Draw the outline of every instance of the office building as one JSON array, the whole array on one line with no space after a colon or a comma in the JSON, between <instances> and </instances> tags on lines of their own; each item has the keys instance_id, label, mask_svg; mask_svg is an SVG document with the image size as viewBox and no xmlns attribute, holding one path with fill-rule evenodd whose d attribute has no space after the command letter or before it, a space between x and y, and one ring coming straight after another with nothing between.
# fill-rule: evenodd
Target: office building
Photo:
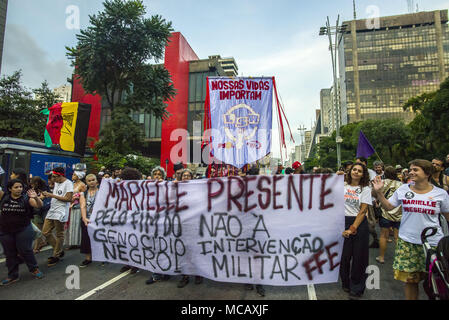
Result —
<instances>
[{"instance_id":1,"label":"office building","mask_svg":"<svg viewBox=\"0 0 449 320\"><path fill-rule=\"evenodd\" d=\"M207 59L200 59L180 32L173 32L169 42L165 49L165 57L163 66L169 71L176 93L174 99L167 102L166 111L170 114L169 118L163 121L150 114L139 112L134 112L130 115L136 123L140 124L147 142L147 147L140 150L145 156L160 159L160 165L166 169L169 177L173 175L173 160L170 154L174 146L178 147L179 140L173 141L172 135L178 129L185 129L189 132L188 145L184 146L179 155L181 161L185 164L201 165L206 159L201 159L201 143L204 124L204 108L206 93L206 78L212 76L237 76L238 68L234 58L223 58L219 55L211 56ZM92 104L96 106L95 113L101 112L101 128L111 120L111 111L105 99L96 100L98 96L85 95L79 82L74 80L75 93L73 100L82 102L88 98L92 100Z\"/></svg>"},{"instance_id":2,"label":"office building","mask_svg":"<svg viewBox=\"0 0 449 320\"><path fill-rule=\"evenodd\" d=\"M321 123L322 132L323 134L332 133L332 128L334 128L333 121L335 117L334 113L333 112L332 102L333 100L331 94L331 89L322 89L320 92L320 103L321 117L322 125Z\"/></svg>"},{"instance_id":3,"label":"office building","mask_svg":"<svg viewBox=\"0 0 449 320\"><path fill-rule=\"evenodd\" d=\"M53 92L53 93L57 95L62 102L70 102L71 100L72 89L70 85L63 85L59 87L54 89Z\"/></svg>"},{"instance_id":4,"label":"office building","mask_svg":"<svg viewBox=\"0 0 449 320\"><path fill-rule=\"evenodd\" d=\"M426 92L431 92L439 89L439 85L446 79L449 69L449 45L448 10L443 10L428 12L423 12L380 18L378 25L372 19L366 20L356 20L343 22L347 27L339 47L340 59L340 85L342 126L346 120L350 123L370 119L385 119L396 118L409 122L415 117L412 111L404 112L403 105L411 98Z\"/></svg>"}]
</instances>

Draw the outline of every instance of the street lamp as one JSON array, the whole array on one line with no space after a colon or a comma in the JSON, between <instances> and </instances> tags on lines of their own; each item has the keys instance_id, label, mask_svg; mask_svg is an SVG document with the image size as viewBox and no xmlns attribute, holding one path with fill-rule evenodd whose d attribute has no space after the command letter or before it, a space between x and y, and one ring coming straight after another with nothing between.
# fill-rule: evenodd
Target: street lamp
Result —
<instances>
[{"instance_id":1,"label":"street lamp","mask_svg":"<svg viewBox=\"0 0 449 320\"><path fill-rule=\"evenodd\" d=\"M339 93L338 95L339 88L337 84L338 78L338 48L343 37L343 34L346 33L348 25L339 25L340 16L338 15L337 21L335 26L331 26L330 23L329 17L327 17L326 26L320 28L319 35L327 35L329 39L329 49L331 53L332 66L333 72L334 94L333 105L334 121L336 132L337 156L338 168L342 167L341 166L341 144L343 140L340 135L340 120L341 116L340 112L340 108ZM335 43L333 43L332 35L335 35Z\"/></svg>"}]
</instances>

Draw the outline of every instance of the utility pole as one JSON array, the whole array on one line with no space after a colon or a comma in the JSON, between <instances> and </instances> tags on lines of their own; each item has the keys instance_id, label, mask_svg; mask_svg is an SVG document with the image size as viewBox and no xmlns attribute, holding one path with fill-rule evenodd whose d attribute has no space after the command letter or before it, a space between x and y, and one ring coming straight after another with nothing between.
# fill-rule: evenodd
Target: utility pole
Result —
<instances>
[{"instance_id":1,"label":"utility pole","mask_svg":"<svg viewBox=\"0 0 449 320\"><path fill-rule=\"evenodd\" d=\"M353 10L354 20L357 20L356 9L356 5L355 0L353 0Z\"/></svg>"},{"instance_id":2,"label":"utility pole","mask_svg":"<svg viewBox=\"0 0 449 320\"><path fill-rule=\"evenodd\" d=\"M333 78L334 98L333 105L334 121L336 132L337 158L338 169L341 167L341 144L343 140L340 135L341 116L340 107L340 99L338 81L338 50L340 43L347 28L347 25L340 25L340 17L339 14L335 26L331 26L330 23L329 17L327 17L326 26L320 28L320 32L319 35L327 35L329 39L329 49L331 53L332 66L333 72ZM354 8L354 17L355 15L355 0L353 0ZM335 42L333 42L332 36L335 35Z\"/></svg>"}]
</instances>

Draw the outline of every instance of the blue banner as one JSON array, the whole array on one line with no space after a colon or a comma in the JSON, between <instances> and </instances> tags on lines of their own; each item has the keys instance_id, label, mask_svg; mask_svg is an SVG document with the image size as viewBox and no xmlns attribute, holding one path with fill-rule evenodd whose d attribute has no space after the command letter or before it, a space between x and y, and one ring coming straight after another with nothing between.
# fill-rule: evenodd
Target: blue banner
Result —
<instances>
[{"instance_id":1,"label":"blue banner","mask_svg":"<svg viewBox=\"0 0 449 320\"><path fill-rule=\"evenodd\" d=\"M211 137L211 143L214 157L223 162L234 166L238 168L261 159L271 151L272 106L273 78L240 78L218 77L208 77L208 84L210 103Z\"/></svg>"}]
</instances>

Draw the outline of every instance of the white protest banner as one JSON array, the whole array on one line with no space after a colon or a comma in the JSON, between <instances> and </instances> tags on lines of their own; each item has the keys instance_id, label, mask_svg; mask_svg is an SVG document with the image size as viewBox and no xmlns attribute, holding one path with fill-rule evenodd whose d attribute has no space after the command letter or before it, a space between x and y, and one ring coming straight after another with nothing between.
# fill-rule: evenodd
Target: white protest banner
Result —
<instances>
[{"instance_id":1,"label":"white protest banner","mask_svg":"<svg viewBox=\"0 0 449 320\"><path fill-rule=\"evenodd\" d=\"M92 247L93 260L129 265L159 273L173 275L199 275L215 281L288 286L337 282L343 242L344 220L344 195L343 176L329 175L292 175L288 176L264 176L232 177L179 182L125 181L117 182L110 179L103 180L96 200L88 229Z\"/></svg>"}]
</instances>

